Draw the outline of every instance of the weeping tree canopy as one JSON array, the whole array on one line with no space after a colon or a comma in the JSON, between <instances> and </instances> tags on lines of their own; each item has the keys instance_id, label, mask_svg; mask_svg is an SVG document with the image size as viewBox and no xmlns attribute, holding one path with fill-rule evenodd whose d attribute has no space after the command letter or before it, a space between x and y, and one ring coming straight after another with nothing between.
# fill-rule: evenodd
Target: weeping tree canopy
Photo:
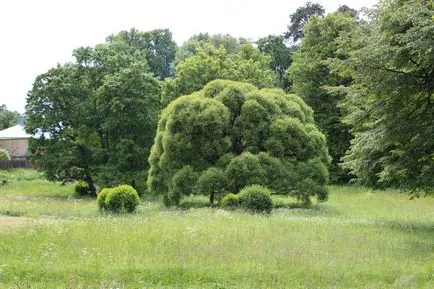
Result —
<instances>
[{"instance_id":1,"label":"weeping tree canopy","mask_svg":"<svg viewBox=\"0 0 434 289\"><path fill-rule=\"evenodd\" d=\"M253 184L260 184L268 187L278 194L287 194L295 196L301 201L308 204L311 196L318 196L319 200L325 200L327 196L325 185L328 180L327 166L330 160L324 136L317 128L314 122L312 109L297 96L285 94L282 90L269 88L259 89L250 84L225 80L216 80L209 83L201 90L190 95L183 96L170 103L163 111L159 120L156 137L149 156L150 168L147 186L152 193L164 195L166 204L178 204L182 196L194 193L209 195L211 204L216 194L220 196L228 192L237 193L245 186ZM213 186L203 185L212 182Z\"/></svg>"}]
</instances>

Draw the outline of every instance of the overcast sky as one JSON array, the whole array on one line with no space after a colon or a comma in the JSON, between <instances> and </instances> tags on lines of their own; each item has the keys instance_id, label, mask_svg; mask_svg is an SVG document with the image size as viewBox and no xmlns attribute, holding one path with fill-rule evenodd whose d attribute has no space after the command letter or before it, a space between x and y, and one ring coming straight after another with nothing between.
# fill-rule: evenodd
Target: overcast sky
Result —
<instances>
[{"instance_id":1,"label":"overcast sky","mask_svg":"<svg viewBox=\"0 0 434 289\"><path fill-rule=\"evenodd\" d=\"M276 0L257 1L253 0L217 0L213 1L199 0L157 0L153 1L139 0L106 1L84 0L1 0L0 8L0 104L6 104L9 109L23 113L27 93L36 77L58 63L64 63L72 60L72 50L80 46L91 46L105 41L106 36L134 27L139 30L146 31L161 28L168 28L172 32L174 40L180 45L191 36L200 32L228 34L237 37L250 38L254 40L270 34L280 34L284 32L289 22L289 15L295 11L297 7L304 5L306 1ZM320 3L326 8L326 12L331 12L344 4L356 9L365 6L369 7L377 3L377 0L325 0L319 1L311 0Z\"/></svg>"}]
</instances>

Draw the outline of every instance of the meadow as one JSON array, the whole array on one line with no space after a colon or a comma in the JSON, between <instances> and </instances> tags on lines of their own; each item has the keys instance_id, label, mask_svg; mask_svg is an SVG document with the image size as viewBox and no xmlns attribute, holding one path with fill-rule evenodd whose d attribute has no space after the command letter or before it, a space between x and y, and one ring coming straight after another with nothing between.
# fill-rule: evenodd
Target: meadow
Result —
<instances>
[{"instance_id":1,"label":"meadow","mask_svg":"<svg viewBox=\"0 0 434 289\"><path fill-rule=\"evenodd\" d=\"M15 170L1 173L9 180L0 187L0 288L306 288L434 288L434 198L430 197L410 200L408 195L394 191L372 191L365 188L346 186L331 186L328 202L316 204L310 209L289 209L284 206L292 200L280 197L273 200L282 208L274 209L270 215L256 215L243 212L208 208L204 198L192 197L183 201L183 208L165 208L161 201L154 198L143 198L137 212L131 215L101 214L94 199L73 197L73 185L62 185L44 180L35 171Z\"/></svg>"}]
</instances>

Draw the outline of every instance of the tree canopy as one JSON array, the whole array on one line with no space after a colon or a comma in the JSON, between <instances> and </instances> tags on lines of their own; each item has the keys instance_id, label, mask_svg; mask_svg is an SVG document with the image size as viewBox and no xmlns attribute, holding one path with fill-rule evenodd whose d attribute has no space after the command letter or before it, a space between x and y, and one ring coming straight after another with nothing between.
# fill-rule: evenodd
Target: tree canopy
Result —
<instances>
[{"instance_id":1,"label":"tree canopy","mask_svg":"<svg viewBox=\"0 0 434 289\"><path fill-rule=\"evenodd\" d=\"M2 104L0 107L0 130L2 130L10 127L16 124L17 122L18 117L20 116L18 112L14 111L11 111L7 109L6 105Z\"/></svg>"},{"instance_id":2,"label":"tree canopy","mask_svg":"<svg viewBox=\"0 0 434 289\"><path fill-rule=\"evenodd\" d=\"M182 196L192 193L197 183L201 193L209 187L203 185L205 178L218 185L209 193L213 198L215 191L237 193L244 187L250 184L262 184L281 194L291 194L298 197L302 202L309 203L311 196L315 195L324 200L327 194L324 187L328 179L327 167L329 159L324 136L314 125L313 112L298 96L285 94L282 90L266 88L260 90L251 84L222 80L215 80L206 85L202 90L176 99L164 109L159 120L157 132L149 159L150 165L148 187L151 192L164 195L168 204L178 203Z\"/></svg>"},{"instance_id":3,"label":"tree canopy","mask_svg":"<svg viewBox=\"0 0 434 289\"><path fill-rule=\"evenodd\" d=\"M293 91L302 98L313 108L315 119L320 129L325 133L332 161L330 173L333 182L347 182L349 178L348 174L339 167L340 160L350 146L350 141L351 137L349 131L350 127L342 122L343 113L338 104L342 100L344 95L341 93L331 93L327 87L333 86L348 85L351 83L351 77L345 77L339 74L329 67L332 59L344 59L348 58L348 54L339 49L338 40L339 36L343 33L349 33L356 30L358 24L356 19L349 14L338 12L334 12L322 18L313 16L304 28L304 36L298 49L293 56L293 62L288 71L289 77L293 84Z\"/></svg>"},{"instance_id":4,"label":"tree canopy","mask_svg":"<svg viewBox=\"0 0 434 289\"><path fill-rule=\"evenodd\" d=\"M290 15L290 25L288 25L288 30L285 34L285 39L291 39L295 43L303 37L303 30L304 26L309 20L311 16L317 15L321 17L324 15L325 11L324 7L321 4L308 1L305 5L298 8L294 13Z\"/></svg>"},{"instance_id":5,"label":"tree canopy","mask_svg":"<svg viewBox=\"0 0 434 289\"><path fill-rule=\"evenodd\" d=\"M272 87L275 79L275 74L270 68L271 58L249 44L242 45L237 53L231 54L221 45L219 49L212 45L208 44L202 48L198 48L196 55L188 58L178 64L176 68L176 74L174 78L169 78L164 82L162 99L165 106L179 96L189 94L202 88L209 82L216 79L224 79L247 82L259 87Z\"/></svg>"},{"instance_id":6,"label":"tree canopy","mask_svg":"<svg viewBox=\"0 0 434 289\"><path fill-rule=\"evenodd\" d=\"M171 64L174 60L177 49L177 44L173 41L171 32L167 29L158 29L150 31L142 32L133 28L128 31L122 31L115 35L112 35L107 38L107 44L114 43L121 41L127 44L128 48L132 52L139 51L145 54L150 71L156 76L161 79L171 76Z\"/></svg>"},{"instance_id":7,"label":"tree canopy","mask_svg":"<svg viewBox=\"0 0 434 289\"><path fill-rule=\"evenodd\" d=\"M95 192L94 182L103 185L110 185L122 183L134 184L146 167L146 161L154 135L159 106L160 84L149 69L146 59L147 54L133 48L122 39L111 40L106 44L101 44L94 47L81 47L74 51L76 62L58 66L37 77L27 99L26 112L27 116L26 131L33 134L37 132L48 133L49 138L45 139L43 134L39 139L33 140L31 144L33 159L46 174L49 179L66 180L83 180L89 183L91 191Z\"/></svg>"},{"instance_id":8,"label":"tree canopy","mask_svg":"<svg viewBox=\"0 0 434 289\"><path fill-rule=\"evenodd\" d=\"M394 187L416 191L433 192L434 184L434 108L434 55L433 51L434 11L431 1L412 1L388 0L368 13L372 20L350 38L342 39L342 47L353 48L350 57L339 65L344 68L340 70L343 75L353 77L355 82L349 89L345 104L348 114L346 121L355 128L352 131L354 139L343 165L355 175L358 182L376 187Z\"/></svg>"}]
</instances>

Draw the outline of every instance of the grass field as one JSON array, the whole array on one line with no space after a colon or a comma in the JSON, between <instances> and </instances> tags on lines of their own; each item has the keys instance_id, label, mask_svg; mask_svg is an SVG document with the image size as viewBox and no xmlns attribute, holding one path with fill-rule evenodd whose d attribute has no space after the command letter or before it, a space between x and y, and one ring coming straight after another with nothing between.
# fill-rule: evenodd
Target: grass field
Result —
<instances>
[{"instance_id":1,"label":"grass field","mask_svg":"<svg viewBox=\"0 0 434 289\"><path fill-rule=\"evenodd\" d=\"M72 186L62 186L42 180L36 172L19 170L9 174L12 179L0 188L0 288L428 288L434 288L434 198L409 199L407 195L392 191L376 192L361 188L333 186L328 203L317 204L311 209L277 209L267 216L205 208L203 198L190 198L185 204L199 204L196 209L167 209L159 201L143 200L136 214L125 216L117 216L99 213L94 199L74 199Z\"/></svg>"}]
</instances>

